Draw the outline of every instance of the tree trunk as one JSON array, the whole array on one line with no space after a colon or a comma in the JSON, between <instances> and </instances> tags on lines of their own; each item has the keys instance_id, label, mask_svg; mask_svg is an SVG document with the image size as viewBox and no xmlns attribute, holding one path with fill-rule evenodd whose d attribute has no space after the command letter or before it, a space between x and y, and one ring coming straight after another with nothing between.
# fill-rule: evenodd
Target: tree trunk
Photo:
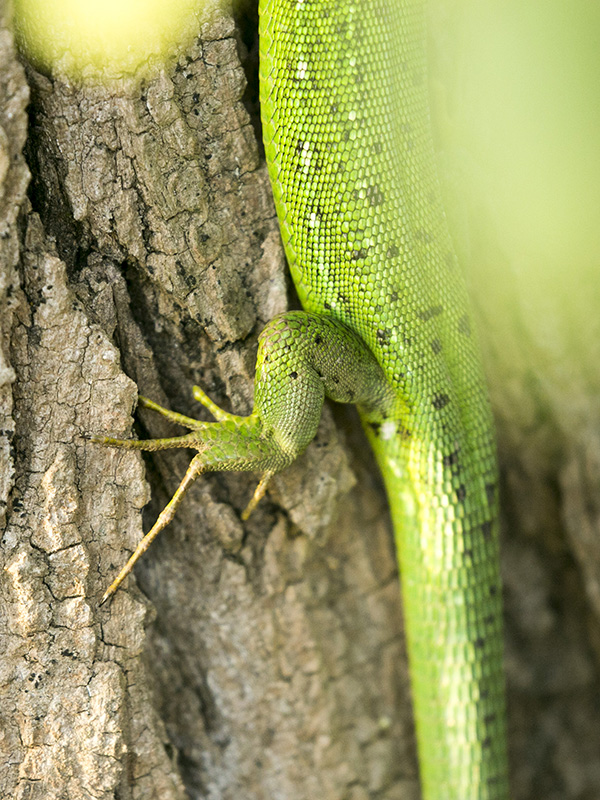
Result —
<instances>
[{"instance_id":1,"label":"tree trunk","mask_svg":"<svg viewBox=\"0 0 600 800\"><path fill-rule=\"evenodd\" d=\"M243 98L245 82L232 18L214 11L202 21L200 42L146 82L81 88L28 71L31 95L27 156L31 171L30 202L24 199L26 165L11 160L4 197L10 199L10 249L4 261L13 291L3 298L6 354L17 377L3 370L5 399L13 398L14 450L2 489L9 502L4 554L6 575L2 597L4 716L2 795L33 798L224 798L360 798L377 793L391 799L403 784L416 797L413 743L400 744L411 724L394 555L385 505L372 462L354 466L329 409L307 454L279 480L246 525L239 518L258 478L247 475L215 475L198 480L176 517L111 603L99 608L101 594L142 535L142 508L153 495L144 520L150 524L178 485L191 455L184 451L156 454L144 461L139 454L106 449L81 438L94 431L130 437L137 391L192 416L206 413L190 397L194 381L236 414L250 412L257 335L268 319L287 307L287 279L265 167ZM3 52L4 116L15 105L12 125L4 128L18 158L25 131L23 75L6 46ZM158 416L141 412L136 418L137 435L156 437L180 433ZM18 236L21 246L19 279L14 272ZM8 82L20 82L17 97Z\"/></svg>"},{"instance_id":2,"label":"tree trunk","mask_svg":"<svg viewBox=\"0 0 600 800\"><path fill-rule=\"evenodd\" d=\"M34 799L199 798L214 800L417 800L418 786L395 554L382 485L352 410L326 407L317 437L303 457L279 477L247 523L239 519L258 477L223 473L200 478L174 518L109 604L99 607L99 598L143 534L176 489L191 457L185 450L141 455L104 448L83 438L90 433L157 438L182 432L146 409L134 413L137 392L190 416L208 417L192 400L191 387L197 382L218 404L241 415L250 412L257 336L268 319L288 307L288 282L268 181L240 56L248 51L229 13L207 6L195 44L144 81L82 87L26 69L31 94L27 135L25 75L13 52L5 18L0 44L0 324L0 434L3 583L0 595L1 677L0 796ZM519 445L520 419L507 416L500 428L510 532L503 551L508 601L508 662L515 798L590 798L600 795L600 721L597 657L588 640L599 631L564 529L598 530L598 507L587 487L582 454L544 471ZM598 564L597 537L587 536L587 547Z\"/></svg>"}]
</instances>

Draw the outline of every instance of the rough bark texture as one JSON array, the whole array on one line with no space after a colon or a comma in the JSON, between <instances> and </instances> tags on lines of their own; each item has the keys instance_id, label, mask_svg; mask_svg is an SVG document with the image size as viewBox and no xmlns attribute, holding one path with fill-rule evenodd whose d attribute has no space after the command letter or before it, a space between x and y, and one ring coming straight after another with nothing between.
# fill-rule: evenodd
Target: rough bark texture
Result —
<instances>
[{"instance_id":1,"label":"rough bark texture","mask_svg":"<svg viewBox=\"0 0 600 800\"><path fill-rule=\"evenodd\" d=\"M218 403L241 414L250 411L256 338L265 322L287 304L285 268L263 160L242 97L246 83L238 55L243 49L228 14L208 8L195 45L145 81L83 88L27 71L31 94L27 157L32 175L29 200L24 198L28 175L24 160L26 83L5 29L0 40L0 414L0 512L7 510L2 544L0 796L22 798L185 798L264 800L411 800L418 792L395 557L381 484L353 414L326 409L317 438L300 461L283 474L247 524L239 520L256 480L250 475L215 475L197 482L175 518L109 605L98 608L100 595L142 535L142 508L147 528L175 490L190 457L182 451L147 457L102 448L81 438L92 431L130 436L137 391L185 414L203 416L191 399L191 385L198 382ZM598 449L583 422L573 437L563 429L560 459L541 459L556 429L539 417L525 382L513 408L530 398L529 415L506 414L500 427L510 534L505 543L508 661L515 798L594 798L600 795L600 718L598 684L598 600ZM136 412L136 435L158 437L179 432L158 416Z\"/></svg>"},{"instance_id":2,"label":"rough bark texture","mask_svg":"<svg viewBox=\"0 0 600 800\"><path fill-rule=\"evenodd\" d=\"M253 476L214 476L196 483L177 518L136 571L143 594L132 577L109 606L98 608L99 596L142 534L141 510L150 496L140 455L104 449L81 438L85 433L108 431L129 437L137 390L187 414L203 413L191 400L191 385L198 381L217 401L242 413L250 411L256 338L266 320L286 307L286 275L264 163L242 98L245 82L232 20L216 10L201 21L199 41L172 64L143 82L84 89L28 71L31 99L27 155L33 175L29 203L22 198L27 174L23 161L12 162L4 196L9 199L10 250L3 265L15 285L16 212L20 203L21 287L14 289L12 324L3 311L6 355L17 377L5 369L4 392L13 393L16 446L2 487L11 504L5 536L2 629L3 725L1 795L34 798L240 798L348 798L416 796L413 744L402 732L411 725L394 558L384 502L361 462L365 488L348 496L356 478L329 411L325 414L317 439L300 463L283 476L246 526L238 517L257 481ZM165 504L186 468L189 454L170 452L145 461L152 492L147 521ZM3 103L15 106L15 124L5 129L15 155L21 151L25 130L23 73L4 48ZM141 413L138 434L157 436L178 433L162 419Z\"/></svg>"}]
</instances>

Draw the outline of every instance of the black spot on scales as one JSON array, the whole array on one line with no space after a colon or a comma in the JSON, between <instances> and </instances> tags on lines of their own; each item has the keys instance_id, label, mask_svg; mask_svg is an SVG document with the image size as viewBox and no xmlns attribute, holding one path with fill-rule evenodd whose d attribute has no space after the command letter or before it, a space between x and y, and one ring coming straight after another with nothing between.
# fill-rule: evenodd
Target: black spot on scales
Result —
<instances>
[{"instance_id":1,"label":"black spot on scales","mask_svg":"<svg viewBox=\"0 0 600 800\"><path fill-rule=\"evenodd\" d=\"M322 341L322 337L319 335L317 335L314 341L317 346L321 345L323 340Z\"/></svg>"},{"instance_id":2,"label":"black spot on scales","mask_svg":"<svg viewBox=\"0 0 600 800\"><path fill-rule=\"evenodd\" d=\"M327 310L331 310L331 306L328 302L324 302L324 309Z\"/></svg>"},{"instance_id":3,"label":"black spot on scales","mask_svg":"<svg viewBox=\"0 0 600 800\"><path fill-rule=\"evenodd\" d=\"M398 431L398 433L401 437L402 438L406 440L410 438L412 435L412 431L407 428L405 428L401 426L399 426Z\"/></svg>"},{"instance_id":4,"label":"black spot on scales","mask_svg":"<svg viewBox=\"0 0 600 800\"><path fill-rule=\"evenodd\" d=\"M491 746L491 737L488 736L483 739L481 743L481 747L484 749L489 749Z\"/></svg>"},{"instance_id":5,"label":"black spot on scales","mask_svg":"<svg viewBox=\"0 0 600 800\"><path fill-rule=\"evenodd\" d=\"M489 505L493 505L495 501L496 497L496 483L486 483L485 488L487 499Z\"/></svg>"},{"instance_id":6,"label":"black spot on scales","mask_svg":"<svg viewBox=\"0 0 600 800\"><path fill-rule=\"evenodd\" d=\"M492 614L488 614L483 620L484 624L487 626L491 626L493 625L495 621L495 616Z\"/></svg>"},{"instance_id":7,"label":"black spot on scales","mask_svg":"<svg viewBox=\"0 0 600 800\"><path fill-rule=\"evenodd\" d=\"M440 304L438 305L432 306L422 311L418 312L417 316L423 321L425 322L443 313L444 307Z\"/></svg>"},{"instance_id":8,"label":"black spot on scales","mask_svg":"<svg viewBox=\"0 0 600 800\"><path fill-rule=\"evenodd\" d=\"M381 427L381 423L377 422L368 422L369 426L378 437L380 432Z\"/></svg>"},{"instance_id":9,"label":"black spot on scales","mask_svg":"<svg viewBox=\"0 0 600 800\"><path fill-rule=\"evenodd\" d=\"M471 337L471 327L469 319L465 313L460 319L457 326L458 332L467 337Z\"/></svg>"},{"instance_id":10,"label":"black spot on scales","mask_svg":"<svg viewBox=\"0 0 600 800\"><path fill-rule=\"evenodd\" d=\"M491 712L487 714L486 714L483 719L484 723L485 724L489 726L492 723L496 720L497 716L495 712Z\"/></svg>"},{"instance_id":11,"label":"black spot on scales","mask_svg":"<svg viewBox=\"0 0 600 800\"><path fill-rule=\"evenodd\" d=\"M433 396L432 404L435 410L439 410L443 409L450 401L449 395L443 393Z\"/></svg>"},{"instance_id":12,"label":"black spot on scales","mask_svg":"<svg viewBox=\"0 0 600 800\"><path fill-rule=\"evenodd\" d=\"M353 261L357 261L366 258L367 254L367 250L363 248L359 250L353 250L351 254L351 257Z\"/></svg>"},{"instance_id":13,"label":"black spot on scales","mask_svg":"<svg viewBox=\"0 0 600 800\"><path fill-rule=\"evenodd\" d=\"M474 647L479 650L483 649L485 644L485 640L481 637L478 637L474 642Z\"/></svg>"},{"instance_id":14,"label":"black spot on scales","mask_svg":"<svg viewBox=\"0 0 600 800\"><path fill-rule=\"evenodd\" d=\"M442 349L442 345L439 339L435 338L437 339L432 340L431 343L431 348L434 354L436 354L436 355L440 353Z\"/></svg>"},{"instance_id":15,"label":"black spot on scales","mask_svg":"<svg viewBox=\"0 0 600 800\"><path fill-rule=\"evenodd\" d=\"M298 378L298 373L295 371L294 371L290 373L290 377L295 380L296 379Z\"/></svg>"},{"instance_id":16,"label":"black spot on scales","mask_svg":"<svg viewBox=\"0 0 600 800\"><path fill-rule=\"evenodd\" d=\"M458 502L463 502L466 496L466 488L464 484L460 484L457 488L456 493L456 497Z\"/></svg>"},{"instance_id":17,"label":"black spot on scales","mask_svg":"<svg viewBox=\"0 0 600 800\"><path fill-rule=\"evenodd\" d=\"M446 467L454 467L458 466L459 460L459 450L457 449L452 452L443 458L443 465Z\"/></svg>"}]
</instances>

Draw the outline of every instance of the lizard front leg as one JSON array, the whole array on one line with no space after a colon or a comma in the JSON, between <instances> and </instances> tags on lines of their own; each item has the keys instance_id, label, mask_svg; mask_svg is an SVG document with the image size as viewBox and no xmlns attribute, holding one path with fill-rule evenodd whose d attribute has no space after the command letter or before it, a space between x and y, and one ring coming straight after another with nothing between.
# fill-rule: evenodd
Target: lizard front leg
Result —
<instances>
[{"instance_id":1,"label":"lizard front leg","mask_svg":"<svg viewBox=\"0 0 600 800\"><path fill-rule=\"evenodd\" d=\"M340 402L356 403L375 421L382 421L392 395L381 369L374 356L360 338L343 323L333 318L298 311L283 314L273 319L260 334L255 381L255 399L252 413L245 417L228 413L214 404L199 387L195 387L194 396L215 416L216 422L203 422L168 410L145 398L140 398L140 404L189 429L191 433L173 438L141 440L126 440L94 435L91 441L113 447L153 451L174 448L189 448L197 451L175 494L103 596L102 604L113 594L160 531L168 525L188 488L199 475L208 471L255 471L263 474L258 486L242 517L246 519L265 492L270 478L293 462L306 448L316 434L325 396Z\"/></svg>"}]
</instances>

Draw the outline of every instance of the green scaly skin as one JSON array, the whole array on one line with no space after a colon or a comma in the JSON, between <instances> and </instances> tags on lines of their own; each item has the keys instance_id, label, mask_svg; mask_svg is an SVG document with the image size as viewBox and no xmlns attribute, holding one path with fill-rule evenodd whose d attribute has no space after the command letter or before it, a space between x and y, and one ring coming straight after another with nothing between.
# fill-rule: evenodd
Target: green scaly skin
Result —
<instances>
[{"instance_id":1,"label":"green scaly skin","mask_svg":"<svg viewBox=\"0 0 600 800\"><path fill-rule=\"evenodd\" d=\"M435 172L426 87L423 3L384 0L260 0L261 105L265 148L283 240L294 281L306 312L293 312L273 319L260 336L253 415L244 419L221 411L197 388L196 397L216 415L217 423L196 422L142 399L143 404L190 428L191 434L171 440L130 441L96 438L106 444L147 449L184 446L199 450L178 492L105 596L110 595L158 531L168 524L187 486L201 471L221 469L260 470L265 476L248 511L263 493L270 476L293 461L315 435L324 397L357 404L386 483L395 531L402 584L423 797L427 800L502 800L508 799L497 512L497 475L492 421L463 281L450 242Z\"/></svg>"}]
</instances>

